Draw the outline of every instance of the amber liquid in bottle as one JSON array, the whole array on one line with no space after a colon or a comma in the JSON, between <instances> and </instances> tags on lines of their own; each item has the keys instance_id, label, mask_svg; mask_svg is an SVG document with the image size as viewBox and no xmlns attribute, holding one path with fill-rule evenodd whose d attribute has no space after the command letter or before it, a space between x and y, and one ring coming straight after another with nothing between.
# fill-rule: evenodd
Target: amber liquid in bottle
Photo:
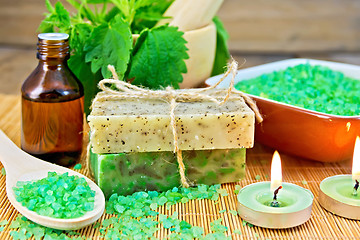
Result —
<instances>
[{"instance_id":1,"label":"amber liquid in bottle","mask_svg":"<svg viewBox=\"0 0 360 240\"><path fill-rule=\"evenodd\" d=\"M32 155L47 161L66 166L72 165L79 160L82 151L83 129L83 98L84 93L82 85L75 76L69 69L67 65L67 60L69 56L68 34L39 34L38 49L37 57L40 61L36 68L24 82L22 86L22 128L21 145L22 149Z\"/></svg>"}]
</instances>

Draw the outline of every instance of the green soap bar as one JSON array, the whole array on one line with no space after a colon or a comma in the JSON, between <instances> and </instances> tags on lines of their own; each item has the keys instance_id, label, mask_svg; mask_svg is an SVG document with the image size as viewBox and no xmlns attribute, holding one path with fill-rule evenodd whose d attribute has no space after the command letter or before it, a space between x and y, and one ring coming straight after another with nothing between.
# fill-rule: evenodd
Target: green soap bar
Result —
<instances>
[{"instance_id":1,"label":"green soap bar","mask_svg":"<svg viewBox=\"0 0 360 240\"><path fill-rule=\"evenodd\" d=\"M96 154L91 151L89 160L92 173L97 183L107 197L114 193L122 195L131 194L138 191L165 191L180 186L180 179L178 171L178 166L175 154L169 151L159 152L124 153L108 154ZM210 185L237 181L245 176L245 160L246 148L240 148L238 149L214 150L195 150L183 151L183 157L186 168L186 175L190 182L196 184L203 184Z\"/></svg>"}]
</instances>

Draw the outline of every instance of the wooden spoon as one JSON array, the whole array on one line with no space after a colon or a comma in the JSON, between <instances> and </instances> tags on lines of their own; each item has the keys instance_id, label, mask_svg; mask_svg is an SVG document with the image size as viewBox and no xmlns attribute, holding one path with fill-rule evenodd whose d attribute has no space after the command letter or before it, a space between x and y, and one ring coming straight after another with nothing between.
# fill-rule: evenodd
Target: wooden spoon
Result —
<instances>
[{"instance_id":1,"label":"wooden spoon","mask_svg":"<svg viewBox=\"0 0 360 240\"><path fill-rule=\"evenodd\" d=\"M105 198L103 193L99 187L92 181L83 175L79 173L63 167L41 160L30 155L20 149L0 130L0 160L5 168L6 172L6 190L9 201L20 213L32 221L44 226L56 229L67 230L75 230L86 226L94 222L100 218L104 211L105 207ZM16 200L13 189L18 181L29 181L38 180L47 177L48 171L56 172L60 174L67 172L71 175L76 175L85 178L91 189L95 191L95 195L94 210L88 212L84 215L80 217L71 219L64 219L42 216L33 211L29 210Z\"/></svg>"}]
</instances>

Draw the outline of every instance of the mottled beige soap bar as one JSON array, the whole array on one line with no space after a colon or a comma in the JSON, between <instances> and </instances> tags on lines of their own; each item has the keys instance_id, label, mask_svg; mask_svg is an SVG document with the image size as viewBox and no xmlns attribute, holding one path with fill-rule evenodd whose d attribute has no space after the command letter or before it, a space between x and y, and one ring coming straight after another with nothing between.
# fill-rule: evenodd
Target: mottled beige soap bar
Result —
<instances>
[{"instance_id":1,"label":"mottled beige soap bar","mask_svg":"<svg viewBox=\"0 0 360 240\"><path fill-rule=\"evenodd\" d=\"M161 100L137 99L127 99L125 100L114 100L98 101L94 103L92 111L88 118L91 131L91 143L94 153L148 152L161 151L173 151L173 136L170 124L170 104ZM197 102L186 102L178 103L175 112L179 146L181 150L229 149L238 148L249 148L253 146L254 136L254 128L255 116L251 109L247 106L243 100L230 100L221 106L215 103L207 101Z\"/></svg>"}]
</instances>

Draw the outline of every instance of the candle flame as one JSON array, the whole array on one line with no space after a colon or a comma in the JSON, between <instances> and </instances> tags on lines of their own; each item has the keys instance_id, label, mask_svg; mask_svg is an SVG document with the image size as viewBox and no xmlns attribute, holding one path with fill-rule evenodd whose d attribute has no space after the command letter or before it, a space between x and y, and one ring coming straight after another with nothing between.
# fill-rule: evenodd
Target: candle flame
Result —
<instances>
[{"instance_id":1,"label":"candle flame","mask_svg":"<svg viewBox=\"0 0 360 240\"><path fill-rule=\"evenodd\" d=\"M355 142L355 144L353 158L352 173L352 177L354 181L356 180L360 181L360 139L358 135Z\"/></svg>"},{"instance_id":2,"label":"candle flame","mask_svg":"<svg viewBox=\"0 0 360 240\"><path fill-rule=\"evenodd\" d=\"M279 153L276 151L275 151L272 159L271 170L271 189L272 193L274 191L281 186L282 182L282 174L281 161Z\"/></svg>"}]
</instances>

